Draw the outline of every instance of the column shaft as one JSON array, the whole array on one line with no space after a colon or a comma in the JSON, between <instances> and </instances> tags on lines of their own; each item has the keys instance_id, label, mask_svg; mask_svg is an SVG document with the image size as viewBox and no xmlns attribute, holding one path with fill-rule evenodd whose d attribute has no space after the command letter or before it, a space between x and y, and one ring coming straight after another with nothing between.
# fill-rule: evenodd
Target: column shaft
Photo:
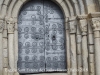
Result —
<instances>
[{"instance_id":1,"label":"column shaft","mask_svg":"<svg viewBox=\"0 0 100 75\"><path fill-rule=\"evenodd\" d=\"M2 49L3 51L3 47L2 43L3 45L2 33L0 33L0 44L1 42L0 47L0 74L2 75L3 67L3 52Z\"/></svg>"},{"instance_id":2,"label":"column shaft","mask_svg":"<svg viewBox=\"0 0 100 75\"><path fill-rule=\"evenodd\" d=\"M83 65L83 75L89 75L88 70L88 53L87 40L87 36L83 36L82 39L82 53Z\"/></svg>"},{"instance_id":3,"label":"column shaft","mask_svg":"<svg viewBox=\"0 0 100 75\"><path fill-rule=\"evenodd\" d=\"M100 38L98 36L97 38L95 37L94 41L95 39L95 59L96 65L95 63L96 67L96 75L100 75ZM94 35L99 36L100 36L100 35L99 31L95 31Z\"/></svg>"}]
</instances>

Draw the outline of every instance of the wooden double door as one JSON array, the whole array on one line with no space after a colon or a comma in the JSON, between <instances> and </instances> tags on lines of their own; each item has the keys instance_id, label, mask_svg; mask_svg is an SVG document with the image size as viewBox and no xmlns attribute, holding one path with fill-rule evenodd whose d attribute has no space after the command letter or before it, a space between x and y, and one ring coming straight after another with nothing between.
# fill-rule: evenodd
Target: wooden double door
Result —
<instances>
[{"instance_id":1,"label":"wooden double door","mask_svg":"<svg viewBox=\"0 0 100 75\"><path fill-rule=\"evenodd\" d=\"M64 18L63 14L61 10L56 4L49 0L32 0L27 3L23 5L22 9L20 11L18 19L18 53L18 69L19 73L32 73L49 72L62 72L66 70L66 56L65 39L65 35L64 30L65 32L64 22Z\"/></svg>"}]
</instances>

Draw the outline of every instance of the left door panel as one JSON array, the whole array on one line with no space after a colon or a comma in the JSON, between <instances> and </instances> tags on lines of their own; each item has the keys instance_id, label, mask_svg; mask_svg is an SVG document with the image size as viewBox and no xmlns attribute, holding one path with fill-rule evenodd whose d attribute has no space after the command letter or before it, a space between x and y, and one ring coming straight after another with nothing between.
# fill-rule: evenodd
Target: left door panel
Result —
<instances>
[{"instance_id":1,"label":"left door panel","mask_svg":"<svg viewBox=\"0 0 100 75\"><path fill-rule=\"evenodd\" d=\"M19 73L30 73L45 72L45 58L44 54L45 56L44 45L44 30L43 15L43 0L38 0L40 1L33 0L35 1L32 1L26 4L23 7L20 12L18 20L18 28L19 42L18 40L19 44L18 43L19 47L19 54L18 57L19 55L18 59L19 57L18 64L18 69Z\"/></svg>"}]
</instances>

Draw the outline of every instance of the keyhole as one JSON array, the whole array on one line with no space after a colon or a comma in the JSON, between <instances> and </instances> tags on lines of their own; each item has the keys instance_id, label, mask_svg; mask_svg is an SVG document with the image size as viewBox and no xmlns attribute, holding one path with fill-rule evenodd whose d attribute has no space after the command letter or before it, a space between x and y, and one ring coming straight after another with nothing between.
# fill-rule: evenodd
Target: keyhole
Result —
<instances>
[{"instance_id":1,"label":"keyhole","mask_svg":"<svg viewBox=\"0 0 100 75\"><path fill-rule=\"evenodd\" d=\"M53 35L52 40L56 40L56 37L54 36Z\"/></svg>"}]
</instances>

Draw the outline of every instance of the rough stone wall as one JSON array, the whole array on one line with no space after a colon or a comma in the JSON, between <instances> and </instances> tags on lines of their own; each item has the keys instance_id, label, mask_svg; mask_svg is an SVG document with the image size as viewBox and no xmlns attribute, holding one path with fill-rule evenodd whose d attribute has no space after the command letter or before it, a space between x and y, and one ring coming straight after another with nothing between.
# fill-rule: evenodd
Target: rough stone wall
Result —
<instances>
[{"instance_id":1,"label":"rough stone wall","mask_svg":"<svg viewBox=\"0 0 100 75\"><path fill-rule=\"evenodd\" d=\"M100 50L100 12L96 12L99 11L97 8L98 2L95 2L98 0L51 0L53 1L59 5L62 9L64 13L65 17L65 23L66 31L65 29L66 34L66 38L67 50L66 48L67 54L67 65L68 69L77 69L82 70L80 69L85 69L88 71L69 71L64 75L100 75L100 56L99 58ZM18 75L20 74L16 71L12 72L6 72L7 70L12 69L17 69L18 51L18 38L17 17L19 12L21 8L24 3L27 3L28 0L0 0L0 75Z\"/></svg>"}]
</instances>

